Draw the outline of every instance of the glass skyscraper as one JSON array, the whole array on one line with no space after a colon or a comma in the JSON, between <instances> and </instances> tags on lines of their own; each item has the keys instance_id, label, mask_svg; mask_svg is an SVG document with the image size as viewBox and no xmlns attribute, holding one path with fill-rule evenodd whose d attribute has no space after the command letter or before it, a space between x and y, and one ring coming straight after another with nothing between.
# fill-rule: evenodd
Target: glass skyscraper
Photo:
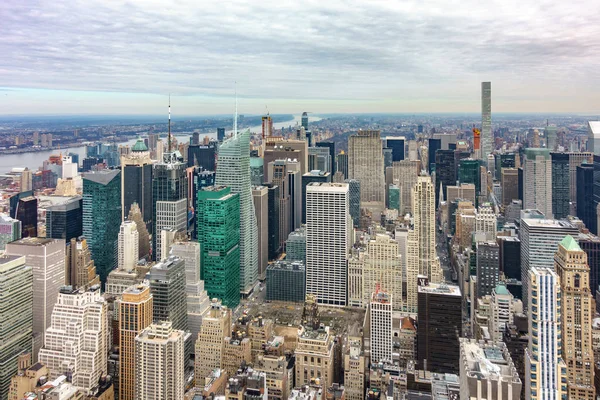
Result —
<instances>
[{"instance_id":1,"label":"glass skyscraper","mask_svg":"<svg viewBox=\"0 0 600 400\"><path fill-rule=\"evenodd\" d=\"M215 184L230 187L232 193L239 194L240 212L240 292L249 293L258 279L258 237L256 216L254 210L252 194L250 167L250 138L251 134L248 130L242 133L236 133L222 143L219 149Z\"/></svg>"},{"instance_id":2,"label":"glass skyscraper","mask_svg":"<svg viewBox=\"0 0 600 400\"><path fill-rule=\"evenodd\" d=\"M121 221L121 183L119 170L103 170L83 174L83 234L87 240L97 271L103 284L105 283L109 272L117 267L118 237Z\"/></svg>"},{"instance_id":3,"label":"glass skyscraper","mask_svg":"<svg viewBox=\"0 0 600 400\"><path fill-rule=\"evenodd\" d=\"M552 176L551 180L552 188L552 211L554 218L559 219L566 218L570 213L570 184L569 161L569 153L557 153L551 152Z\"/></svg>"}]
</instances>

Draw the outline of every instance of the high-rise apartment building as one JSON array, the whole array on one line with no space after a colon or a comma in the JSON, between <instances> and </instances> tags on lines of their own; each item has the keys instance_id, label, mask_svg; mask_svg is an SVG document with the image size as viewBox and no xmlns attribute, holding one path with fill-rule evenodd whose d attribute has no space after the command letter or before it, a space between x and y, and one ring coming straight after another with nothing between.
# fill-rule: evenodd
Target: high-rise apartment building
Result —
<instances>
[{"instance_id":1,"label":"high-rise apartment building","mask_svg":"<svg viewBox=\"0 0 600 400\"><path fill-rule=\"evenodd\" d=\"M2 214L0 217L0 251L4 250L7 243L17 240L21 238L21 223L19 220L12 218L8 215Z\"/></svg>"},{"instance_id":2,"label":"high-rise apartment building","mask_svg":"<svg viewBox=\"0 0 600 400\"><path fill-rule=\"evenodd\" d=\"M525 149L523 189L523 209L538 209L544 214L546 218L552 218L552 163L548 149L533 148Z\"/></svg>"},{"instance_id":3,"label":"high-rise apartment building","mask_svg":"<svg viewBox=\"0 0 600 400\"><path fill-rule=\"evenodd\" d=\"M566 218L570 213L570 163L569 161L570 157L568 153L561 153L551 152L551 174L552 196L552 212L555 218L559 219Z\"/></svg>"},{"instance_id":4,"label":"high-rise apartment building","mask_svg":"<svg viewBox=\"0 0 600 400\"><path fill-rule=\"evenodd\" d=\"M481 82L481 91L482 99L481 98L482 113L481 146L481 155L483 160L486 160L488 155L491 154L494 149L494 139L491 122L491 82Z\"/></svg>"},{"instance_id":5,"label":"high-rise apartment building","mask_svg":"<svg viewBox=\"0 0 600 400\"><path fill-rule=\"evenodd\" d=\"M117 301L117 308L119 316L119 400L134 400L137 398L135 389L136 375L136 351L135 338L139 334L152 323L153 315L153 298L150 292L149 286L141 284L128 287Z\"/></svg>"},{"instance_id":6,"label":"high-rise apartment building","mask_svg":"<svg viewBox=\"0 0 600 400\"><path fill-rule=\"evenodd\" d=\"M529 291L528 287L529 283L529 272L533 267L542 268L552 267L554 264L554 255L559 243L565 236L569 235L577 237L578 233L578 229L567 221L562 221L533 218L521 218L521 228L519 233L521 244L521 279L523 286L523 305L529 304L527 297Z\"/></svg>"},{"instance_id":7,"label":"high-rise apartment building","mask_svg":"<svg viewBox=\"0 0 600 400\"><path fill-rule=\"evenodd\" d=\"M240 256L240 195L232 192L230 188L224 186L206 187L198 193L198 238L201 248L201 279L205 281L205 286L209 296L221 299L226 306L234 308L239 304Z\"/></svg>"},{"instance_id":8,"label":"high-rise apartment building","mask_svg":"<svg viewBox=\"0 0 600 400\"><path fill-rule=\"evenodd\" d=\"M91 258L91 253L87 244L87 240L84 238L77 239L73 238L67 245L66 250L66 261L65 284L73 287L86 289L92 286L100 284L99 276L96 273L96 268L94 262Z\"/></svg>"},{"instance_id":9,"label":"high-rise apartment building","mask_svg":"<svg viewBox=\"0 0 600 400\"><path fill-rule=\"evenodd\" d=\"M348 339L348 349L347 354L344 355L344 379L345 395L347 400L364 400L365 392L365 362L366 364L362 343L362 337L350 336Z\"/></svg>"},{"instance_id":10,"label":"high-rise apartment building","mask_svg":"<svg viewBox=\"0 0 600 400\"><path fill-rule=\"evenodd\" d=\"M0 300L0 321L5 321L0 326L0 399L7 399L9 394L9 388L12 376L17 373L19 356L25 352L31 352L32 346L33 308L33 279L32 268L26 264L26 257L15 255L0 255L0 293L2 293L2 300Z\"/></svg>"},{"instance_id":11,"label":"high-rise apartment building","mask_svg":"<svg viewBox=\"0 0 600 400\"><path fill-rule=\"evenodd\" d=\"M351 234L352 226L349 213L348 184L340 183L312 183L307 186L307 217L306 236L307 240L306 259L306 293L316 295L318 303L341 306L346 305L347 283L347 274L346 261L351 242Z\"/></svg>"},{"instance_id":12,"label":"high-rise apartment building","mask_svg":"<svg viewBox=\"0 0 600 400\"><path fill-rule=\"evenodd\" d=\"M232 318L231 310L224 306L217 299L213 299L211 305L208 316L204 317L195 346L195 371L196 387L202 387L205 378L209 376L214 369L222 368L222 363L224 344L224 338L230 335Z\"/></svg>"},{"instance_id":13,"label":"high-rise apartment building","mask_svg":"<svg viewBox=\"0 0 600 400\"><path fill-rule=\"evenodd\" d=\"M558 400L567 398L567 368L562 358L561 315L560 299L561 293L559 278L550 268L535 268L530 269L528 291L529 310L536 310L530 314L529 323L529 344L525 352L525 369L524 392L526 399Z\"/></svg>"},{"instance_id":14,"label":"high-rise apartment building","mask_svg":"<svg viewBox=\"0 0 600 400\"><path fill-rule=\"evenodd\" d=\"M147 277L153 297L153 320L156 324L161 321L171 321L174 329L188 331L185 265L184 260L176 256L170 256L157 264L151 268Z\"/></svg>"},{"instance_id":15,"label":"high-rise apartment building","mask_svg":"<svg viewBox=\"0 0 600 400\"><path fill-rule=\"evenodd\" d=\"M121 204L122 220L125 220L129 213L133 203L137 203L140 208L144 222L149 229L152 230L152 176L153 168L149 150L142 139L138 138L137 142L133 145L129 153L121 155Z\"/></svg>"},{"instance_id":16,"label":"high-rise apartment building","mask_svg":"<svg viewBox=\"0 0 600 400\"><path fill-rule=\"evenodd\" d=\"M384 210L385 200L385 189L384 166L382 140L381 142L380 131L371 130L361 131L354 135L350 136L348 141L349 163L349 178L358 180L361 185L361 201L362 207L371 209L380 212Z\"/></svg>"},{"instance_id":17,"label":"high-rise apartment building","mask_svg":"<svg viewBox=\"0 0 600 400\"><path fill-rule=\"evenodd\" d=\"M392 340L392 295L388 293L383 289L378 286L372 294L369 306L369 322L371 354L371 363L392 362L393 345Z\"/></svg>"},{"instance_id":18,"label":"high-rise apartment building","mask_svg":"<svg viewBox=\"0 0 600 400\"><path fill-rule=\"evenodd\" d=\"M83 175L83 234L87 240L101 281L105 283L109 272L117 267L118 257L118 234L121 221L121 183L119 170L102 170L87 173Z\"/></svg>"},{"instance_id":19,"label":"high-rise apartment building","mask_svg":"<svg viewBox=\"0 0 600 400\"><path fill-rule=\"evenodd\" d=\"M72 384L90 393L98 384L101 377L107 374L107 357L109 348L108 313L108 306L100 291L100 286L96 285L86 291L72 288L67 286L60 289L57 300L52 313L52 321L45 334L44 341L44 346L39 353L39 362L47 367L49 371L49 379L55 379L63 375L69 376Z\"/></svg>"},{"instance_id":20,"label":"high-rise apartment building","mask_svg":"<svg viewBox=\"0 0 600 400\"><path fill-rule=\"evenodd\" d=\"M56 239L30 238L25 238L6 244L6 254L11 255L26 256L26 266L31 267L33 274L33 284L35 288L33 295L33 302L35 306L33 310L33 335L39 345L34 345L33 360L37 362L37 352L43 341L43 337L51 322L52 311L57 301L59 289L65 283L65 241Z\"/></svg>"},{"instance_id":21,"label":"high-rise apartment building","mask_svg":"<svg viewBox=\"0 0 600 400\"><path fill-rule=\"evenodd\" d=\"M224 141L219 148L218 161L216 172L216 185L230 186L231 193L239 195L239 212L240 218L239 227L240 231L239 238L239 260L240 276L239 280L241 293L250 293L258 279L258 238L256 217L254 211L250 178L250 131L236 134Z\"/></svg>"},{"instance_id":22,"label":"high-rise apartment building","mask_svg":"<svg viewBox=\"0 0 600 400\"><path fill-rule=\"evenodd\" d=\"M136 399L152 400L171 399L183 399L185 389L184 358L184 332L180 330L174 330L171 321L162 321L151 325L143 330L135 339L136 349Z\"/></svg>"},{"instance_id":23,"label":"high-rise apartment building","mask_svg":"<svg viewBox=\"0 0 600 400\"><path fill-rule=\"evenodd\" d=\"M160 261L168 255L162 253L162 237L161 233L163 229L187 230L187 215L188 211L187 196L187 185L186 164L182 163L182 158L178 152L164 154L161 162L154 164L152 185L153 205L153 224L152 247L152 255L154 260Z\"/></svg>"},{"instance_id":24,"label":"high-rise apartment building","mask_svg":"<svg viewBox=\"0 0 600 400\"><path fill-rule=\"evenodd\" d=\"M554 259L556 275L558 276L561 288L561 296L560 300L561 310L562 358L567 368L567 379L568 399L595 399L594 376L594 357L592 345L592 320L595 313L594 299L589 288L589 270L586 253L579 246L573 237L568 235L560 242Z\"/></svg>"},{"instance_id":25,"label":"high-rise apartment building","mask_svg":"<svg viewBox=\"0 0 600 400\"><path fill-rule=\"evenodd\" d=\"M137 229L137 224L133 221L128 220L121 223L118 239L118 268L128 271L133 271L139 259L139 233Z\"/></svg>"},{"instance_id":26,"label":"high-rise apartment building","mask_svg":"<svg viewBox=\"0 0 600 400\"><path fill-rule=\"evenodd\" d=\"M259 277L260 280L264 280L266 276L266 270L268 262L268 222L269 218L268 199L268 188L265 186L255 186L252 190L255 213L257 222L258 242Z\"/></svg>"}]
</instances>

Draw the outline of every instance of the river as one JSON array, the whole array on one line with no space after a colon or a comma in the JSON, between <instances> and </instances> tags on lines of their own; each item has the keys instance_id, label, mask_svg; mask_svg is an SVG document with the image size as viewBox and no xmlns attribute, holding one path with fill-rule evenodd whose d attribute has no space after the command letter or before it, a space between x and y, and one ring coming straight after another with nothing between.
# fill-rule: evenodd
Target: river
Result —
<instances>
[{"instance_id":1,"label":"river","mask_svg":"<svg viewBox=\"0 0 600 400\"><path fill-rule=\"evenodd\" d=\"M42 165L43 161L48 159L52 155L73 153L79 155L80 166L86 155L86 146L72 147L35 152L0 155L0 173L8 172L15 167L26 167L32 170L37 171ZM290 126L294 126L301 121L301 115L294 115L294 119L283 122L274 123L274 129L286 128ZM186 134L184 135L174 135L179 142L187 142L192 134ZM120 145L133 145L137 139L132 139L125 142L118 143ZM262 129L261 125L248 127L253 132L258 132ZM201 133L201 140L205 135L216 139L216 132L212 133ZM309 117L312 122L321 120L321 118L314 116ZM230 129L225 131L228 135L232 130Z\"/></svg>"}]
</instances>

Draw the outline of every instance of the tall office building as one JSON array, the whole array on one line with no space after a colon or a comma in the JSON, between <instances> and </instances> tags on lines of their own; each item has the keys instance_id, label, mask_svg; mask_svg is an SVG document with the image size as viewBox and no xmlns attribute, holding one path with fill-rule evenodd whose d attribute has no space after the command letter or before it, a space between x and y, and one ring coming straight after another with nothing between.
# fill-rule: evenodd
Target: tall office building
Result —
<instances>
[{"instance_id":1,"label":"tall office building","mask_svg":"<svg viewBox=\"0 0 600 400\"><path fill-rule=\"evenodd\" d=\"M567 398L567 368L562 358L561 313L560 301L561 291L558 275L549 268L532 268L528 277L529 281L528 289L529 309L535 311L530 314L529 323L529 331L530 335L528 347L525 351L525 372L524 391L526 399L537 400L558 400Z\"/></svg>"},{"instance_id":2,"label":"tall office building","mask_svg":"<svg viewBox=\"0 0 600 400\"><path fill-rule=\"evenodd\" d=\"M337 156L337 166L336 171L339 171L343 173L344 179L348 179L348 154L346 153L342 150Z\"/></svg>"},{"instance_id":3,"label":"tall office building","mask_svg":"<svg viewBox=\"0 0 600 400\"><path fill-rule=\"evenodd\" d=\"M135 391L136 399L154 400L169 399L183 399L185 390L184 357L184 332L180 330L175 330L170 321L163 321L149 325L135 338L136 352L136 370Z\"/></svg>"},{"instance_id":4,"label":"tall office building","mask_svg":"<svg viewBox=\"0 0 600 400\"><path fill-rule=\"evenodd\" d=\"M470 159L472 158L461 159L458 166L458 179L461 184L471 184L475 185L477 196L481 192L481 188L480 167L481 163L480 160Z\"/></svg>"},{"instance_id":5,"label":"tall office building","mask_svg":"<svg viewBox=\"0 0 600 400\"><path fill-rule=\"evenodd\" d=\"M395 137L389 136L385 138L386 142L386 147L392 150L392 162L396 161L400 161L404 160L405 156L405 143L406 139L403 137Z\"/></svg>"},{"instance_id":6,"label":"tall office building","mask_svg":"<svg viewBox=\"0 0 600 400\"><path fill-rule=\"evenodd\" d=\"M352 218L353 226L358 228L359 224L361 211L361 204L360 195L361 191L360 182L355 179L348 179L343 182L348 184L349 190L349 211Z\"/></svg>"},{"instance_id":7,"label":"tall office building","mask_svg":"<svg viewBox=\"0 0 600 400\"><path fill-rule=\"evenodd\" d=\"M587 150L595 156L600 155L600 121L588 121L588 133Z\"/></svg>"},{"instance_id":8,"label":"tall office building","mask_svg":"<svg viewBox=\"0 0 600 400\"><path fill-rule=\"evenodd\" d=\"M264 186L255 186L252 190L255 213L257 221L258 243L259 275L259 280L264 280L266 276L266 270L268 262L268 222L269 218L268 199L268 188Z\"/></svg>"},{"instance_id":9,"label":"tall office building","mask_svg":"<svg viewBox=\"0 0 600 400\"><path fill-rule=\"evenodd\" d=\"M219 148L218 160L215 185L224 185L230 187L231 193L239 195L239 211L240 219L239 223L240 235L239 241L240 267L240 293L250 293L258 279L258 238L256 217L254 211L250 178L250 132L236 133L232 137L224 141Z\"/></svg>"},{"instance_id":10,"label":"tall office building","mask_svg":"<svg viewBox=\"0 0 600 400\"><path fill-rule=\"evenodd\" d=\"M269 175L272 177L271 180L273 184L279 186L279 247L283 248L286 239L290 232L292 231L290 222L291 216L290 186L288 180L288 164L287 160L277 160L269 164Z\"/></svg>"},{"instance_id":11,"label":"tall office building","mask_svg":"<svg viewBox=\"0 0 600 400\"><path fill-rule=\"evenodd\" d=\"M265 145L263 160L264 170L264 182L269 183L273 182L268 167L269 163L278 160L287 160L298 161L300 164L300 173L302 175L308 172L308 148L307 141L303 140L285 140L278 138L272 138L275 140L268 141Z\"/></svg>"},{"instance_id":12,"label":"tall office building","mask_svg":"<svg viewBox=\"0 0 600 400\"><path fill-rule=\"evenodd\" d=\"M502 202L505 207L509 205L514 200L518 200L518 170L515 168L503 168L501 171Z\"/></svg>"},{"instance_id":13,"label":"tall office building","mask_svg":"<svg viewBox=\"0 0 600 400\"><path fill-rule=\"evenodd\" d=\"M129 287L125 290L120 298L117 300L118 304L116 308L119 314L119 398L121 400L132 400L136 399L135 385L136 375L136 361L135 340L136 336L152 323L153 313L153 299L148 286L141 284Z\"/></svg>"},{"instance_id":14,"label":"tall office building","mask_svg":"<svg viewBox=\"0 0 600 400\"><path fill-rule=\"evenodd\" d=\"M482 113L481 146L481 155L483 160L486 160L488 155L491 154L494 149L494 139L491 121L491 82L481 82L481 91L482 99L481 98Z\"/></svg>"},{"instance_id":15,"label":"tall office building","mask_svg":"<svg viewBox=\"0 0 600 400\"><path fill-rule=\"evenodd\" d=\"M69 197L62 197L60 202L54 203L50 206L46 208L46 238L63 239L68 242L73 238L77 238L83 234L83 201L80 195ZM59 196L51 196L55 199Z\"/></svg>"},{"instance_id":16,"label":"tall office building","mask_svg":"<svg viewBox=\"0 0 600 400\"><path fill-rule=\"evenodd\" d=\"M87 240L101 281L105 283L109 272L117 267L118 257L118 234L121 221L121 183L119 170L102 170L86 173L83 177L83 234Z\"/></svg>"},{"instance_id":17,"label":"tall office building","mask_svg":"<svg viewBox=\"0 0 600 400\"><path fill-rule=\"evenodd\" d=\"M264 165L262 157L254 157L254 156L250 158L251 182L252 186L261 186L264 182Z\"/></svg>"},{"instance_id":18,"label":"tall office building","mask_svg":"<svg viewBox=\"0 0 600 400\"><path fill-rule=\"evenodd\" d=\"M390 295L389 300L394 311L403 311L403 301L402 297L403 287L403 269L399 243L386 234L377 234L368 241L366 251L363 258L362 277L362 289L363 287L362 301L363 307L366 307L372 299L373 294L379 286Z\"/></svg>"},{"instance_id":19,"label":"tall office building","mask_svg":"<svg viewBox=\"0 0 600 400\"><path fill-rule=\"evenodd\" d=\"M7 243L17 240L21 238L21 223L20 221L9 216L4 214L0 214L0 251L4 250Z\"/></svg>"},{"instance_id":20,"label":"tall office building","mask_svg":"<svg viewBox=\"0 0 600 400\"><path fill-rule=\"evenodd\" d=\"M436 152L441 149L441 139L430 138L428 141L428 166L427 170L431 176L436 170Z\"/></svg>"},{"instance_id":21,"label":"tall office building","mask_svg":"<svg viewBox=\"0 0 600 400\"><path fill-rule=\"evenodd\" d=\"M551 152L551 174L552 196L552 211L555 218L559 219L566 218L570 213L570 167L569 159L570 157L568 153L559 153Z\"/></svg>"},{"instance_id":22,"label":"tall office building","mask_svg":"<svg viewBox=\"0 0 600 400\"><path fill-rule=\"evenodd\" d=\"M371 362L375 364L381 362L391 362L393 353L392 330L392 295L388 293L378 286L371 296L371 300L369 304L369 319L370 323L369 327L370 333L371 357Z\"/></svg>"},{"instance_id":23,"label":"tall office building","mask_svg":"<svg viewBox=\"0 0 600 400\"><path fill-rule=\"evenodd\" d=\"M310 183L315 182L332 182L332 174L328 172L324 172L319 170L312 170L302 176L302 223L305 224L306 222L306 188Z\"/></svg>"},{"instance_id":24,"label":"tall office building","mask_svg":"<svg viewBox=\"0 0 600 400\"><path fill-rule=\"evenodd\" d=\"M455 156L455 150L436 150L435 185L435 194L436 192L435 204L438 205L440 201L440 192L445 200L446 198L446 190L447 186L455 185L457 180L457 172Z\"/></svg>"},{"instance_id":25,"label":"tall office building","mask_svg":"<svg viewBox=\"0 0 600 400\"><path fill-rule=\"evenodd\" d=\"M140 208L144 222L151 231L152 227L152 176L153 168L149 150L140 137L132 147L128 154L121 155L121 204L122 220L125 220L129 213L133 203L137 203Z\"/></svg>"},{"instance_id":26,"label":"tall office building","mask_svg":"<svg viewBox=\"0 0 600 400\"><path fill-rule=\"evenodd\" d=\"M57 301L59 289L65 283L65 241L56 239L30 238L25 238L6 244L6 255L26 256L26 265L32 268L33 274L33 282L35 289L33 296L34 307L33 312L33 333L39 344L43 343L44 333L50 325L53 308ZM37 362L37 352L39 348L34 346L33 360Z\"/></svg>"},{"instance_id":27,"label":"tall office building","mask_svg":"<svg viewBox=\"0 0 600 400\"><path fill-rule=\"evenodd\" d=\"M401 207L400 214L403 215L412 212L412 189L417 182L417 178L419 173L419 161L403 160L404 161L394 162L392 167L393 169L393 182L401 188L401 198L400 203Z\"/></svg>"},{"instance_id":28,"label":"tall office building","mask_svg":"<svg viewBox=\"0 0 600 400\"><path fill-rule=\"evenodd\" d=\"M561 310L562 357L567 367L567 380L568 398L575 399L595 399L594 379L594 355L592 345L592 321L595 311L594 299L589 287L589 268L586 254L579 246L573 237L568 235L560 242L554 259L555 263L555 270L560 282L561 292L560 304Z\"/></svg>"},{"instance_id":29,"label":"tall office building","mask_svg":"<svg viewBox=\"0 0 600 400\"><path fill-rule=\"evenodd\" d=\"M329 166L327 170L331 175L332 176L336 173L336 169L335 148L335 143L333 142L318 142L317 144L316 142L316 147L320 147L327 148L329 151L329 162L330 162Z\"/></svg>"},{"instance_id":30,"label":"tall office building","mask_svg":"<svg viewBox=\"0 0 600 400\"><path fill-rule=\"evenodd\" d=\"M225 128L217 128L217 139L220 143L221 142L225 139Z\"/></svg>"},{"instance_id":31,"label":"tall office building","mask_svg":"<svg viewBox=\"0 0 600 400\"><path fill-rule=\"evenodd\" d=\"M215 142L212 142L208 144L203 144L191 145L188 147L187 158L187 167L199 166L201 170L210 171L215 171L216 165L216 159L217 151Z\"/></svg>"},{"instance_id":32,"label":"tall office building","mask_svg":"<svg viewBox=\"0 0 600 400\"><path fill-rule=\"evenodd\" d=\"M216 299L212 299L211 306L208 315L204 318L195 346L195 370L196 386L200 388L206 377L208 377L213 370L222 368L222 364L224 345L224 338L230 335L232 318L231 310L224 306Z\"/></svg>"},{"instance_id":33,"label":"tall office building","mask_svg":"<svg viewBox=\"0 0 600 400\"><path fill-rule=\"evenodd\" d=\"M204 282L200 277L200 257L200 244L196 242L190 242L184 241L175 243L171 247L171 255L178 257L184 260L185 266L186 291L187 303L187 319L192 341L196 340L202 323L202 319L206 316L210 307L210 299L204 287Z\"/></svg>"},{"instance_id":34,"label":"tall office building","mask_svg":"<svg viewBox=\"0 0 600 400\"><path fill-rule=\"evenodd\" d=\"M207 187L198 193L198 238L201 248L201 279L205 281L206 290L211 298L215 297L221 299L225 305L234 308L239 304L240 296L239 288L240 276L240 207L239 194L233 193L230 188L222 186Z\"/></svg>"},{"instance_id":35,"label":"tall office building","mask_svg":"<svg viewBox=\"0 0 600 400\"><path fill-rule=\"evenodd\" d=\"M495 241L497 232L497 217L491 203L484 203L479 207L475 216L475 233L482 234L486 241Z\"/></svg>"},{"instance_id":36,"label":"tall office building","mask_svg":"<svg viewBox=\"0 0 600 400\"><path fill-rule=\"evenodd\" d=\"M384 210L385 200L385 189L384 166L382 140L381 142L380 131L371 130L361 131L354 135L350 136L348 141L349 163L349 178L358 180L361 185L361 207L380 212Z\"/></svg>"},{"instance_id":37,"label":"tall office building","mask_svg":"<svg viewBox=\"0 0 600 400\"><path fill-rule=\"evenodd\" d=\"M185 265L184 260L176 256L169 256L169 257L154 265L150 270L147 276L153 298L153 320L156 324L161 321L170 321L175 329L188 331Z\"/></svg>"},{"instance_id":38,"label":"tall office building","mask_svg":"<svg viewBox=\"0 0 600 400\"><path fill-rule=\"evenodd\" d=\"M441 284L428 283L426 278L418 287L418 311L417 350L417 362L420 369L441 373L459 373L459 337L461 337L462 323L462 305L460 287Z\"/></svg>"},{"instance_id":39,"label":"tall office building","mask_svg":"<svg viewBox=\"0 0 600 400\"><path fill-rule=\"evenodd\" d=\"M14 255L0 255L0 293L2 293L2 300L0 300L0 321L5 321L0 326L0 399L7 399L9 394L9 387L12 376L16 374L18 369L18 357L25 352L31 352L32 347L33 305L33 279L32 268L26 264L26 257Z\"/></svg>"},{"instance_id":40,"label":"tall office building","mask_svg":"<svg viewBox=\"0 0 600 400\"><path fill-rule=\"evenodd\" d=\"M306 294L316 295L318 303L341 306L346 306L347 282L347 272L346 261L351 242L351 234L352 226L349 213L349 185L342 183L312 183L307 186L306 202L307 206L306 243Z\"/></svg>"},{"instance_id":41,"label":"tall office building","mask_svg":"<svg viewBox=\"0 0 600 400\"><path fill-rule=\"evenodd\" d=\"M582 164L576 168L576 181L577 187L576 206L577 216L585 225L593 233L598 231L596 210L594 202L594 166L591 164Z\"/></svg>"},{"instance_id":42,"label":"tall office building","mask_svg":"<svg viewBox=\"0 0 600 400\"><path fill-rule=\"evenodd\" d=\"M593 164L593 158L592 153L588 152L568 152L569 158L569 198L571 202L576 204L577 200L577 191L578 187L577 178L577 168L584 164Z\"/></svg>"},{"instance_id":43,"label":"tall office building","mask_svg":"<svg viewBox=\"0 0 600 400\"><path fill-rule=\"evenodd\" d=\"M279 186L271 184L267 184L268 192L268 207L269 211L268 226L268 256L269 260L273 260L277 258L280 250L279 239Z\"/></svg>"},{"instance_id":44,"label":"tall office building","mask_svg":"<svg viewBox=\"0 0 600 400\"><path fill-rule=\"evenodd\" d=\"M142 217L141 212L136 202L131 206L129 214L127 220L135 222L137 228L138 236L138 260L143 259L147 259L150 254L150 236Z\"/></svg>"},{"instance_id":45,"label":"tall office building","mask_svg":"<svg viewBox=\"0 0 600 400\"><path fill-rule=\"evenodd\" d=\"M308 120L309 122L308 113L303 111L301 121L301 126L306 130L308 130Z\"/></svg>"},{"instance_id":46,"label":"tall office building","mask_svg":"<svg viewBox=\"0 0 600 400\"><path fill-rule=\"evenodd\" d=\"M139 233L135 222L127 220L121 223L118 239L118 268L128 271L133 271L136 266L139 259Z\"/></svg>"},{"instance_id":47,"label":"tall office building","mask_svg":"<svg viewBox=\"0 0 600 400\"><path fill-rule=\"evenodd\" d=\"M538 209L544 214L546 218L552 218L553 214L552 209L552 163L548 149L533 148L525 149L523 189L523 209Z\"/></svg>"},{"instance_id":48,"label":"tall office building","mask_svg":"<svg viewBox=\"0 0 600 400\"><path fill-rule=\"evenodd\" d=\"M560 242L565 236L570 235L576 237L578 234L578 229L570 223L566 221L562 221L534 218L521 218L521 228L519 233L519 237L521 242L521 279L523 286L523 301L524 305L529 304L527 297L529 290L528 286L529 282L529 272L533 267L544 268L553 266L554 255L557 247Z\"/></svg>"},{"instance_id":49,"label":"tall office building","mask_svg":"<svg viewBox=\"0 0 600 400\"><path fill-rule=\"evenodd\" d=\"M47 367L49 371L48 379L55 379L63 375L68 376L72 384L90 393L96 388L101 377L107 374L107 356L109 348L108 313L108 306L100 291L100 286L94 286L86 291L66 286L60 289L52 314L52 322L46 331L44 341L44 346L39 353L39 362Z\"/></svg>"},{"instance_id":50,"label":"tall office building","mask_svg":"<svg viewBox=\"0 0 600 400\"><path fill-rule=\"evenodd\" d=\"M92 286L100 284L99 276L97 275L94 260L91 259L91 253L87 244L87 240L84 238L77 239L73 238L66 246L66 261L65 284L74 288L82 288L85 290Z\"/></svg>"},{"instance_id":51,"label":"tall office building","mask_svg":"<svg viewBox=\"0 0 600 400\"><path fill-rule=\"evenodd\" d=\"M499 247L497 243L492 241L493 242L478 242L476 245L476 260L477 292L476 290L477 297L481 297L491 295L493 291L496 287L499 280Z\"/></svg>"},{"instance_id":52,"label":"tall office building","mask_svg":"<svg viewBox=\"0 0 600 400\"><path fill-rule=\"evenodd\" d=\"M187 229L187 215L188 211L187 196L187 186L186 165L181 161L182 159L178 152L164 154L161 162L154 164L152 188L153 194L153 219L152 252L153 260L160 261L168 255L162 254L162 239L161 230L166 229L184 230Z\"/></svg>"}]
</instances>

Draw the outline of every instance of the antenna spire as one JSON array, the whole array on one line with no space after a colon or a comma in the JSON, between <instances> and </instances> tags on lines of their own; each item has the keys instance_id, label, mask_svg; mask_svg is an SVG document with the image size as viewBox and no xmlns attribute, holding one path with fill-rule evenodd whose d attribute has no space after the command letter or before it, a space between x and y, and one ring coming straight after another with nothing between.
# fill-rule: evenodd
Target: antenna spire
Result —
<instances>
[{"instance_id":1,"label":"antenna spire","mask_svg":"<svg viewBox=\"0 0 600 400\"><path fill-rule=\"evenodd\" d=\"M170 96L170 92L169 95L168 114L168 152L171 152L171 115Z\"/></svg>"},{"instance_id":2,"label":"antenna spire","mask_svg":"<svg viewBox=\"0 0 600 400\"><path fill-rule=\"evenodd\" d=\"M234 132L234 137L236 137L238 132L238 111L237 92L237 82L236 80L234 89L235 93L235 105L234 124L233 128Z\"/></svg>"}]
</instances>

